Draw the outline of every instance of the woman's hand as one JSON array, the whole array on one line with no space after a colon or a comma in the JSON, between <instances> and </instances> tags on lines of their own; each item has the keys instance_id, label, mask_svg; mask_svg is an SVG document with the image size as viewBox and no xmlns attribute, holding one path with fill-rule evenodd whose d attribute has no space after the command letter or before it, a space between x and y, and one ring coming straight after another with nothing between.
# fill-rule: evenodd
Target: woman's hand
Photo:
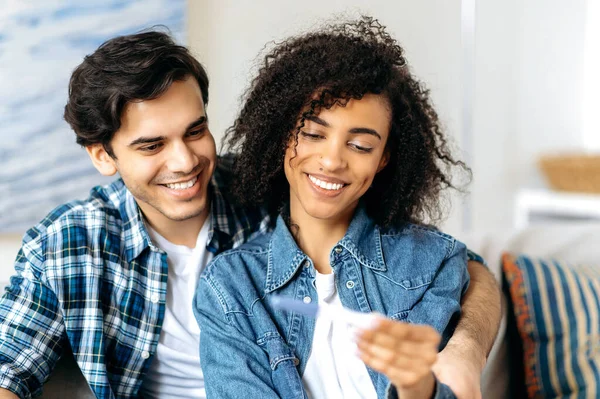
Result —
<instances>
[{"instance_id":1,"label":"woman's hand","mask_svg":"<svg viewBox=\"0 0 600 399\"><path fill-rule=\"evenodd\" d=\"M411 398L431 398L435 388L435 379L432 372L432 367L436 361L441 337L437 331L429 326L410 324L383 318L379 318L373 327L359 332L356 340L360 356L367 366L387 376L392 384L396 387L399 396L404 399Z\"/></svg>"}]
</instances>

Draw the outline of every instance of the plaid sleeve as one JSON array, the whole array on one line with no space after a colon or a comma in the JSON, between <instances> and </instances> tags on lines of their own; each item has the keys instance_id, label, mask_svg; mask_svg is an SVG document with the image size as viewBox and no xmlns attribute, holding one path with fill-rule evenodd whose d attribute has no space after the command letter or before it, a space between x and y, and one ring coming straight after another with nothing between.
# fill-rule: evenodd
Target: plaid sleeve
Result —
<instances>
[{"instance_id":1,"label":"plaid sleeve","mask_svg":"<svg viewBox=\"0 0 600 399\"><path fill-rule=\"evenodd\" d=\"M486 266L487 267L488 265L484 259L478 254L474 252L469 249L467 249L467 256L469 261L474 261L482 264Z\"/></svg>"},{"instance_id":2,"label":"plaid sleeve","mask_svg":"<svg viewBox=\"0 0 600 399\"><path fill-rule=\"evenodd\" d=\"M45 261L39 238L32 228L26 235L15 262L16 275L11 277L11 281L0 301L0 387L10 390L21 398L29 398L40 393L43 384L54 367L62 352L61 339L64 333L64 327L58 301L53 291L42 282L41 273Z\"/></svg>"}]
</instances>

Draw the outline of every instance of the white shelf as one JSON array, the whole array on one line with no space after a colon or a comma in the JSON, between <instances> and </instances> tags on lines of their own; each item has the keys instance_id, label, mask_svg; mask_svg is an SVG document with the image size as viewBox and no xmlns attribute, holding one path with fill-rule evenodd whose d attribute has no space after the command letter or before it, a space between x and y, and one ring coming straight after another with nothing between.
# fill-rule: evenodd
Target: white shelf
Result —
<instances>
[{"instance_id":1,"label":"white shelf","mask_svg":"<svg viewBox=\"0 0 600 399\"><path fill-rule=\"evenodd\" d=\"M514 221L516 228L523 228L530 224L532 214L541 214L549 216L600 219L600 194L585 194L558 192L540 189L540 190L525 189L518 192L516 197Z\"/></svg>"}]
</instances>

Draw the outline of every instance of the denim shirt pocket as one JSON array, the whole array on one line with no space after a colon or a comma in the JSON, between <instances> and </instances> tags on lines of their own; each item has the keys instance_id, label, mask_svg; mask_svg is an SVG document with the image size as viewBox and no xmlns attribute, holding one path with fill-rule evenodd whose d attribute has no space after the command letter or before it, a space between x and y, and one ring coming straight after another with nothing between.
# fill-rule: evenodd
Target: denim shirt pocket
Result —
<instances>
[{"instance_id":1,"label":"denim shirt pocket","mask_svg":"<svg viewBox=\"0 0 600 399\"><path fill-rule=\"evenodd\" d=\"M402 279L397 283L402 287L407 290L415 290L421 288L426 287L432 282L434 277L435 277L435 273L427 273L425 274L411 277L410 279Z\"/></svg>"},{"instance_id":2,"label":"denim shirt pocket","mask_svg":"<svg viewBox=\"0 0 600 399\"><path fill-rule=\"evenodd\" d=\"M385 305L381 303L385 310L385 315L393 320L402 321L408 318L411 310L420 300L435 277L435 273L431 272L408 277L408 275L403 273L401 274L389 269L387 273L375 271L373 273L376 279L373 283L377 284L379 291L388 293Z\"/></svg>"},{"instance_id":3,"label":"denim shirt pocket","mask_svg":"<svg viewBox=\"0 0 600 399\"><path fill-rule=\"evenodd\" d=\"M278 393L281 397L290 398L305 398L303 386L297 367L299 363L299 360L278 332L267 332L257 340L257 344L264 350L267 355L272 374L272 382Z\"/></svg>"}]
</instances>

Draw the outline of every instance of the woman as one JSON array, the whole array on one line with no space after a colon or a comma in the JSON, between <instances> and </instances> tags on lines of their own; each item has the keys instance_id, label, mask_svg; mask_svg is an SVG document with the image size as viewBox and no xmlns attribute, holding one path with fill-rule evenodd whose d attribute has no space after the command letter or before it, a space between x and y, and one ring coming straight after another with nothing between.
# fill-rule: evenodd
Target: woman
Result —
<instances>
[{"instance_id":1,"label":"woman","mask_svg":"<svg viewBox=\"0 0 600 399\"><path fill-rule=\"evenodd\" d=\"M215 258L201 279L193 306L201 329L201 359L209 398L295 398L454 397L449 387L437 382L431 370L438 350L450 336L460 311L460 299L468 284L466 246L424 224L441 218L439 191L452 185L449 172L454 166L469 170L450 155L427 92L408 70L402 49L376 20L366 17L356 22L337 25L284 41L273 49L248 92L244 108L228 134L230 147L240 150L235 172L239 179L233 190L242 203L265 205L277 217L273 232ZM272 298L277 296L380 314L373 326L355 332L336 317L311 317L274 308Z\"/></svg>"}]
</instances>

